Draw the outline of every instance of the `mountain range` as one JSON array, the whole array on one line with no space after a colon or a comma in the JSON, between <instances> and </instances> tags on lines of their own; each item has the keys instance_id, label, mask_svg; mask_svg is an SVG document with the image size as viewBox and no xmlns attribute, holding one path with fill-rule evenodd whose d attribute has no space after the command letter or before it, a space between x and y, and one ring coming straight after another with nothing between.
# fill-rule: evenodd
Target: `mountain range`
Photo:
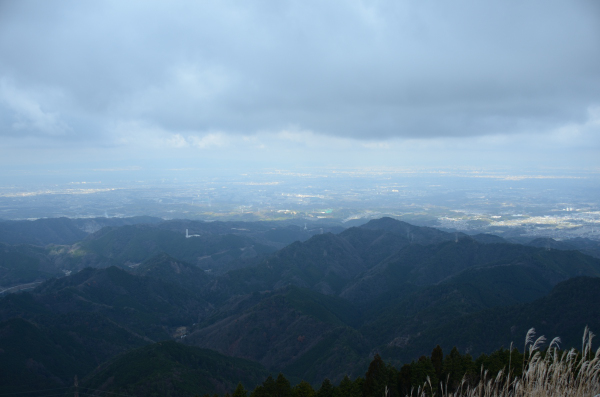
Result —
<instances>
[{"instance_id":1,"label":"mountain range","mask_svg":"<svg viewBox=\"0 0 600 397\"><path fill-rule=\"evenodd\" d=\"M577 346L583 328L600 329L598 307L600 284L600 259L594 257L594 242L533 242L528 245L517 244L492 235L468 235L412 225L390 218L374 219L360 226L343 229L335 226L311 229L294 224L225 222L163 221L152 218L140 218L83 230L69 219L43 223L56 232L26 240L17 234L0 242L0 280L6 288L18 285L35 288L0 298L0 393L25 392L36 389L70 386L76 374L86 388L105 391L142 393L150 372L156 374L156 387L186 395L232 392L239 380L247 387L255 387L269 373L283 373L294 381L305 380L317 386L327 377L333 382L363 374L376 351L387 361L396 364L413 361L439 344L447 352L454 346L475 356L522 341L531 326L550 337L560 336L565 347ZM11 235L10 227L1 222L0 237ZM197 376L207 380L201 386L191 386ZM145 357L155 357L156 368L146 362Z\"/></svg>"}]
</instances>

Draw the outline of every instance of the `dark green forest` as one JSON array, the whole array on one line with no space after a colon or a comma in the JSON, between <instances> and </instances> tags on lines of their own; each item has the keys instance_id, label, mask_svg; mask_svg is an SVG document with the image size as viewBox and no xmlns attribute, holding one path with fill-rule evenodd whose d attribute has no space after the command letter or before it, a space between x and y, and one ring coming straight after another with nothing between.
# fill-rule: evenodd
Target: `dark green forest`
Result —
<instances>
[{"instance_id":1,"label":"dark green forest","mask_svg":"<svg viewBox=\"0 0 600 397\"><path fill-rule=\"evenodd\" d=\"M600 285L600 260L592 255L594 242L551 242L537 239L526 245L491 235L469 235L416 226L389 218L376 219L358 227L306 229L291 223L167 221L150 218L121 220L101 219L83 224L66 219L1 223L0 244L0 394L40 395L33 390L57 389L72 394L75 375L82 389L130 395L277 395L362 396L381 395L386 388L390 396L400 396L428 381L435 390L442 380L450 390L463 381L478 382L483 366L491 376L509 365L514 376L520 374L524 357L510 345L524 340L530 327L549 337L560 336L563 349L580 348L583 328L600 329ZM39 226L46 234L28 233ZM186 238L185 229L195 237Z\"/></svg>"}]
</instances>

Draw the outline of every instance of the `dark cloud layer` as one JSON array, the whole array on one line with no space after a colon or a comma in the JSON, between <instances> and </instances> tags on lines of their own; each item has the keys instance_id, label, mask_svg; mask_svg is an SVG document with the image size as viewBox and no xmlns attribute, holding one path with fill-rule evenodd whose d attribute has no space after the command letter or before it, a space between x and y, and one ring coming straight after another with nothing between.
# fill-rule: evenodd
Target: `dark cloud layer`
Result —
<instances>
[{"instance_id":1,"label":"dark cloud layer","mask_svg":"<svg viewBox=\"0 0 600 397\"><path fill-rule=\"evenodd\" d=\"M16 0L0 2L0 137L16 145L65 143L104 146L130 144L151 131L170 141L204 139L208 136L250 136L287 130L310 131L312 135L383 141L395 138L428 139L451 137L474 137L501 134L546 134L569 125L590 123L590 110L600 106L600 9L595 1L468 1L446 2L415 1L249 2L184 2L112 1L98 2L58 1L48 2Z\"/></svg>"}]
</instances>

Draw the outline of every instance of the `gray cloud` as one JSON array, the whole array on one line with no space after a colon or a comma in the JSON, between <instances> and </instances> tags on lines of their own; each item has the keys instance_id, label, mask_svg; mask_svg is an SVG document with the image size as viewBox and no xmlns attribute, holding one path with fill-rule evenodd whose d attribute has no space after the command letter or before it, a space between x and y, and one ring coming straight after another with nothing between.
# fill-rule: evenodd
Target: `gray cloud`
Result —
<instances>
[{"instance_id":1,"label":"gray cloud","mask_svg":"<svg viewBox=\"0 0 600 397\"><path fill-rule=\"evenodd\" d=\"M452 2L404 1L260 2L68 2L7 1L0 4L0 134L13 142L37 136L40 142L86 142L90 145L116 145L133 140L120 138L126 125L146 126L163 134L201 137L215 133L247 136L295 128L315 134L363 140L413 139L544 133L575 123L587 123L590 108L600 105L600 13L596 1L527 1L491 2L464 1Z\"/></svg>"}]
</instances>

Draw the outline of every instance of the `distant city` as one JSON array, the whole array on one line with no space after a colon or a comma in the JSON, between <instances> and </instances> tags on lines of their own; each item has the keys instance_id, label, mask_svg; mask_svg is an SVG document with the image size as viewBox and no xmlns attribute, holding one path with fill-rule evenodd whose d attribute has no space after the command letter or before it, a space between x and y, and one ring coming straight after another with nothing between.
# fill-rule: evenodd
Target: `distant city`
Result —
<instances>
[{"instance_id":1,"label":"distant city","mask_svg":"<svg viewBox=\"0 0 600 397\"><path fill-rule=\"evenodd\" d=\"M531 173L498 170L405 168L399 169L343 169L331 168L296 171L271 169L236 174L224 172L212 175L194 170L174 171L168 177L157 179L150 176L134 181L103 177L93 180L74 180L70 182L0 186L0 220L14 220L65 217L73 218L151 216L167 219L224 220L284 220L303 224L308 222L354 224L385 216L391 216L411 223L470 233L490 233L513 237L551 237L557 239L582 237L600 240L600 171L550 171Z\"/></svg>"}]
</instances>

